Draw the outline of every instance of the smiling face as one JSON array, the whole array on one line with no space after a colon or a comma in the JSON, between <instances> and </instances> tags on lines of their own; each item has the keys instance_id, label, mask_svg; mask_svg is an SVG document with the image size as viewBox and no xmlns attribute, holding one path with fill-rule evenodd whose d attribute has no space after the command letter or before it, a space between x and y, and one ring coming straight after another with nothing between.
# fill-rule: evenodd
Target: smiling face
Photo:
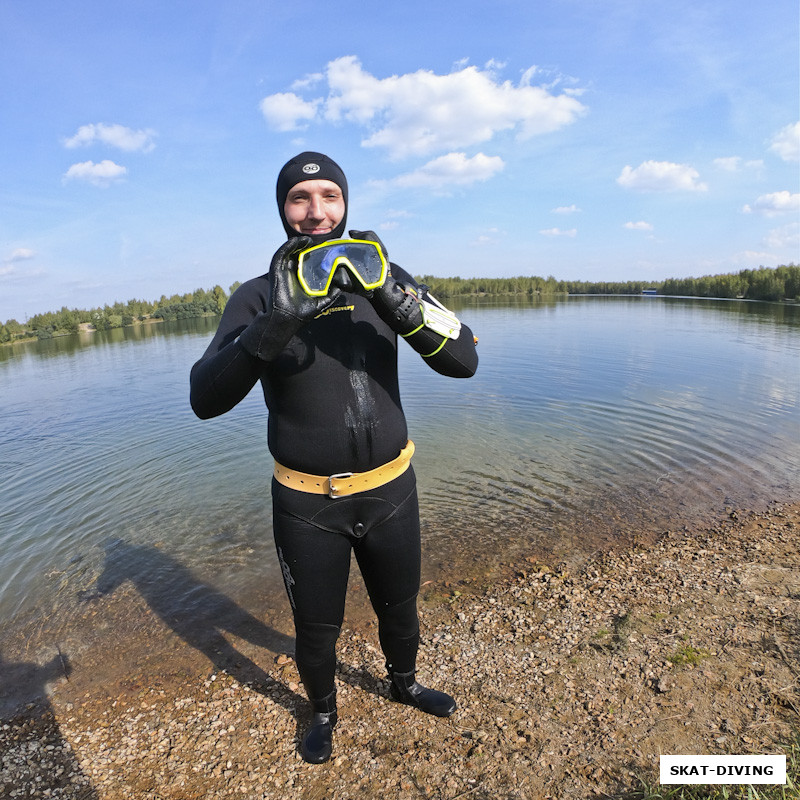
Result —
<instances>
[{"instance_id":1,"label":"smiling face","mask_svg":"<svg viewBox=\"0 0 800 800\"><path fill-rule=\"evenodd\" d=\"M284 215L287 222L293 229L304 235L328 235L343 220L346 210L345 201L340 187L332 181L324 179L316 179L303 181L294 185L289 191L284 206Z\"/></svg>"}]
</instances>

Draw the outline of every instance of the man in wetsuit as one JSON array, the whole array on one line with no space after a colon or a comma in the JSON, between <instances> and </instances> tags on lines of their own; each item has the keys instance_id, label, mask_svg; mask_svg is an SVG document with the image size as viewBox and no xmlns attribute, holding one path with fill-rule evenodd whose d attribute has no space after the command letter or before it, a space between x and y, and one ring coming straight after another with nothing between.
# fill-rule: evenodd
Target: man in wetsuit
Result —
<instances>
[{"instance_id":1,"label":"man in wetsuit","mask_svg":"<svg viewBox=\"0 0 800 800\"><path fill-rule=\"evenodd\" d=\"M433 324L426 289L394 263L382 286L366 292L344 266L337 269L329 293L315 298L302 291L297 275L298 253L309 246L344 236L348 197L347 180L337 164L321 153L305 152L288 161L279 174L276 193L279 212L289 240L273 256L269 272L242 285L230 298L213 341L191 371L191 405L198 416L205 419L227 412L260 380L268 410L268 446L276 462L272 485L274 539L295 621L297 667L313 710L312 724L302 739L301 752L306 762L321 763L331 756L332 731L336 723L335 646L342 624L351 555L354 551L379 623L379 638L386 660L392 698L438 716L450 716L457 705L448 694L421 686L414 678L419 634L416 602L420 579L420 532L415 477L409 462L413 450L400 400L397 364L397 341L400 334L435 371L454 377L471 377L478 364L473 333L463 324L455 335ZM375 241L386 252L372 231L349 231L352 238Z\"/></svg>"}]
</instances>

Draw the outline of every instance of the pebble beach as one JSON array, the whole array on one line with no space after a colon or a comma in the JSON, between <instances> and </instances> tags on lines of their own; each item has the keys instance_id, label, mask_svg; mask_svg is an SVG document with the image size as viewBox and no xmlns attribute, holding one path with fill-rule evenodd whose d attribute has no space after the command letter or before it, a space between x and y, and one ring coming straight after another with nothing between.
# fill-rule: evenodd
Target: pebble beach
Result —
<instances>
[{"instance_id":1,"label":"pebble beach","mask_svg":"<svg viewBox=\"0 0 800 800\"><path fill-rule=\"evenodd\" d=\"M230 636L230 644L254 670L222 669L177 637L169 662L145 658L118 670L115 680L94 681L77 659L70 665L59 652L49 666L46 695L0 720L0 797L105 800L233 798L346 800L365 798L460 800L635 797L644 785L657 785L659 754L779 754L800 736L800 504L773 504L763 510L729 509L714 523L659 532L649 541L597 554L581 565L547 564L528 558L499 580L427 582L420 594L422 645L418 666L419 681L452 692L460 705L452 719L434 719L390 700L375 628L367 615L343 631L338 648L339 719L331 762L313 766L302 762L297 745L310 717L291 651L271 652ZM142 632L163 638L171 634L144 604ZM137 602L121 595L112 602Z\"/></svg>"}]
</instances>

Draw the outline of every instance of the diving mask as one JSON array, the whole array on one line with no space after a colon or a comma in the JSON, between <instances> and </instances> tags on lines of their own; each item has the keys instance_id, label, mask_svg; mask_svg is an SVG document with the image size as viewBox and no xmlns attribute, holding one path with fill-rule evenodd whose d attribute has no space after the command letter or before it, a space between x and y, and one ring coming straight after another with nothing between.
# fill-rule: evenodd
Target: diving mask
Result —
<instances>
[{"instance_id":1,"label":"diving mask","mask_svg":"<svg viewBox=\"0 0 800 800\"><path fill-rule=\"evenodd\" d=\"M388 265L379 244L368 240L346 239L337 239L313 246L301 251L298 256L298 278L305 294L314 297L321 297L328 294L336 269L342 266L346 267L366 291L378 288L385 282L388 271Z\"/></svg>"}]
</instances>

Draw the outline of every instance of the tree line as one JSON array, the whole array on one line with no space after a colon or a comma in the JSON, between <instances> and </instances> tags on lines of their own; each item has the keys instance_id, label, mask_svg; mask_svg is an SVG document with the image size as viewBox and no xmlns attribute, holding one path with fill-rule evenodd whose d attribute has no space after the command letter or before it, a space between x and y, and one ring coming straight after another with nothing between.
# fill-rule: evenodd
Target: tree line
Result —
<instances>
[{"instance_id":1,"label":"tree line","mask_svg":"<svg viewBox=\"0 0 800 800\"><path fill-rule=\"evenodd\" d=\"M530 297L561 294L640 294L647 289L663 295L717 298L739 298L768 301L792 300L800 303L800 266L791 264L772 268L745 269L738 272L697 278L671 278L658 282L631 281L613 282L563 281L553 277L521 276L510 278L443 278L427 275L417 278L438 298L492 295L521 295ZM0 325L0 344L31 337L44 339L59 335L77 332L82 325L101 330L124 327L151 320L174 320L222 314L230 294L240 285L236 281L227 292L219 284L210 290L200 289L185 294L163 295L158 301L131 300L88 310L68 309L34 315L23 324L13 318Z\"/></svg>"},{"instance_id":2,"label":"tree line","mask_svg":"<svg viewBox=\"0 0 800 800\"><path fill-rule=\"evenodd\" d=\"M715 298L740 298L753 300L774 301L788 300L800 301L800 266L792 264L775 268L746 269L739 272L694 278L671 278L661 281L598 282L557 280L553 277L524 276L492 279L438 278L427 274L420 279L436 297L478 296L483 295L523 295L534 296L550 294L640 294L646 290L655 290L661 295Z\"/></svg>"},{"instance_id":3,"label":"tree line","mask_svg":"<svg viewBox=\"0 0 800 800\"><path fill-rule=\"evenodd\" d=\"M197 289L193 292L169 296L163 295L156 301L132 299L125 303L119 302L87 310L62 308L58 311L36 314L24 323L12 319L0 325L0 344L26 338L36 337L42 339L77 332L83 326L96 330L107 330L129 326L151 320L172 320L221 315L230 296L219 284L210 290ZM229 288L231 295L238 286L238 281Z\"/></svg>"}]
</instances>

